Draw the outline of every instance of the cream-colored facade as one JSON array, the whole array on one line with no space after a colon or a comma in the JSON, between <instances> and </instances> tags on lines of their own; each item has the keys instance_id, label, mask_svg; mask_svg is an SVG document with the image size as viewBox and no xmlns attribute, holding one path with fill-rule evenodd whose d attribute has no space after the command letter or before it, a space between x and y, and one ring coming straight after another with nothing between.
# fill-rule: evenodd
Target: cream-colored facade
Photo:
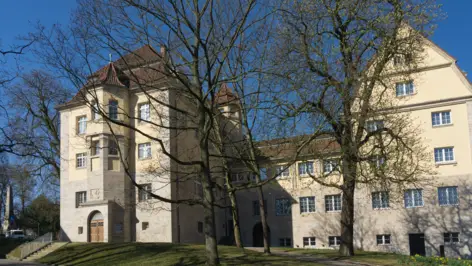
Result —
<instances>
[{"instance_id":1,"label":"cream-colored facade","mask_svg":"<svg viewBox=\"0 0 472 266\"><path fill-rule=\"evenodd\" d=\"M398 98L398 112L407 113L418 130L430 156L430 164L435 173L428 182L411 188L421 192L421 199L403 194L391 195L387 207L374 208L372 198L378 191L361 187L356 189L355 232L355 246L364 250L397 252L407 254L413 251L430 255L440 255L443 249L446 255L469 257L472 253L469 237L472 233L472 219L470 212L472 186L472 86L456 65L456 60L429 41L425 41L425 59L414 76L414 92ZM202 207L170 204L153 200L139 201L139 193L127 177L118 156L108 154L108 142L112 136L106 123L100 119L93 120L90 105L79 103L61 107L61 149L62 153L61 198L61 225L64 237L72 241L90 241L89 228L90 218L98 211L104 215L104 241L176 242L189 243L203 243L203 234L200 229L203 214ZM285 173L264 188L272 246L290 246L300 248L336 248L340 231L340 212L336 202L342 195L337 189L323 187L299 172L301 161L291 164ZM154 193L173 199L198 194L195 182L177 182L177 165L160 152L161 146L142 134L113 125L119 144L137 184L150 184ZM164 140L163 145L176 156L184 156L188 159L196 155L197 140L191 132L177 134L169 129L141 124L131 117L139 116L139 107L149 99L142 91L106 84L97 87L96 94L106 112L110 98L115 99L123 113L118 119L152 135L158 134ZM253 190L237 192L243 242L245 246L260 246L262 235L256 200L257 196ZM219 240L232 238L230 213L218 208L216 225ZM170 126L178 120L171 110L159 110L151 109L151 120ZM170 90L165 92L149 91L151 95L185 109L188 104ZM274 175L276 166L287 166L286 157L264 159L267 175ZM152 159L139 159L138 144L151 143ZM314 175L323 172L323 161L308 156L302 160L311 160ZM87 116L86 134L77 134L77 117ZM102 150L97 156L90 156L91 142L99 139ZM87 153L86 167L78 169L76 156L80 153ZM87 191L87 202L77 204L76 192ZM236 119L239 114L235 106L223 106L221 111L231 113ZM435 162L435 149L448 148L447 150L437 150L445 161ZM439 111L441 125L433 125L432 118ZM446 202L438 197L439 193L448 193ZM341 180L340 176L333 175L329 178ZM416 200L411 206L408 196Z\"/></svg>"}]
</instances>

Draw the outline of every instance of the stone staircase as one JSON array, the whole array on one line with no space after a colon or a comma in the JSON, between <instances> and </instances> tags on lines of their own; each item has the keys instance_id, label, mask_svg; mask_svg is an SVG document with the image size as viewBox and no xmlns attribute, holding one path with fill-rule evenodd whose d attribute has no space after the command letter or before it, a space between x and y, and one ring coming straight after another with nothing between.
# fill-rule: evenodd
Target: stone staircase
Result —
<instances>
[{"instance_id":1,"label":"stone staircase","mask_svg":"<svg viewBox=\"0 0 472 266\"><path fill-rule=\"evenodd\" d=\"M64 246L65 245L69 243L67 242L53 242L48 245L40 249L23 259L23 261L33 261L37 260L58 249Z\"/></svg>"}]
</instances>

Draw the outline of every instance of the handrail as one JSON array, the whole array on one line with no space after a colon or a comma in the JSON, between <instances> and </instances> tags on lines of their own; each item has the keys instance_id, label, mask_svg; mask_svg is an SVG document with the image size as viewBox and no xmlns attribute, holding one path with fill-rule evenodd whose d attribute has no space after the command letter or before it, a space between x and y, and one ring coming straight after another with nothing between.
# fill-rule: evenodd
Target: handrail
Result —
<instances>
[{"instance_id":1,"label":"handrail","mask_svg":"<svg viewBox=\"0 0 472 266\"><path fill-rule=\"evenodd\" d=\"M49 232L35 239L20 246L21 251L20 254L20 260L22 260L27 257L33 253L50 244L53 242L53 233Z\"/></svg>"}]
</instances>

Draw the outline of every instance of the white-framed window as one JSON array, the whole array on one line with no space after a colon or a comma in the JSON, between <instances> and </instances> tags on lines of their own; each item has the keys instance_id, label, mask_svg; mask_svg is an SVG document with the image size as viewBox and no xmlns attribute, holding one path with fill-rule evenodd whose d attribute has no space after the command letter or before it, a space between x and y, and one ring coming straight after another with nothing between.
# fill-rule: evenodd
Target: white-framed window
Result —
<instances>
[{"instance_id":1,"label":"white-framed window","mask_svg":"<svg viewBox=\"0 0 472 266\"><path fill-rule=\"evenodd\" d=\"M149 143L144 143L138 144L138 158L140 159L144 159L151 158L152 155L151 150L151 143L147 142Z\"/></svg>"},{"instance_id":2,"label":"white-framed window","mask_svg":"<svg viewBox=\"0 0 472 266\"><path fill-rule=\"evenodd\" d=\"M391 235L389 234L386 234L382 235L377 235L376 238L377 245L390 245L391 243Z\"/></svg>"},{"instance_id":3,"label":"white-framed window","mask_svg":"<svg viewBox=\"0 0 472 266\"><path fill-rule=\"evenodd\" d=\"M444 239L444 243L446 244L459 243L460 239L459 238L459 233L457 232L447 232L443 234Z\"/></svg>"},{"instance_id":4,"label":"white-framed window","mask_svg":"<svg viewBox=\"0 0 472 266\"><path fill-rule=\"evenodd\" d=\"M442 206L454 205L458 205L459 201L458 194L458 187L456 186L451 186L449 187L438 187L438 197L439 205Z\"/></svg>"},{"instance_id":5,"label":"white-framed window","mask_svg":"<svg viewBox=\"0 0 472 266\"><path fill-rule=\"evenodd\" d=\"M143 202L148 200L151 199L149 192L152 192L152 184L141 184L142 188L143 189L139 189L138 187L138 198L139 202Z\"/></svg>"},{"instance_id":6,"label":"white-framed window","mask_svg":"<svg viewBox=\"0 0 472 266\"><path fill-rule=\"evenodd\" d=\"M451 116L451 112L449 111L442 111L440 112L433 112L431 113L432 121L432 126L434 126L447 125L452 123Z\"/></svg>"},{"instance_id":7,"label":"white-framed window","mask_svg":"<svg viewBox=\"0 0 472 266\"><path fill-rule=\"evenodd\" d=\"M372 195L372 208L375 209L384 209L389 208L389 195L388 191L380 191L378 192L373 192Z\"/></svg>"},{"instance_id":8,"label":"white-framed window","mask_svg":"<svg viewBox=\"0 0 472 266\"><path fill-rule=\"evenodd\" d=\"M396 83L396 96L401 96L410 95L414 94L414 86L413 81L408 81L406 82L402 82Z\"/></svg>"},{"instance_id":9,"label":"white-framed window","mask_svg":"<svg viewBox=\"0 0 472 266\"><path fill-rule=\"evenodd\" d=\"M254 200L252 206L253 204L253 215L255 216L259 216L260 214L260 205L258 200ZM267 213L267 202L268 201L264 200L264 211L266 215Z\"/></svg>"},{"instance_id":10,"label":"white-framed window","mask_svg":"<svg viewBox=\"0 0 472 266\"><path fill-rule=\"evenodd\" d=\"M385 163L385 157L381 155L376 155L372 157L371 162L371 166L376 168L378 169L382 167Z\"/></svg>"},{"instance_id":11,"label":"white-framed window","mask_svg":"<svg viewBox=\"0 0 472 266\"><path fill-rule=\"evenodd\" d=\"M323 170L324 174L328 174L333 172L334 171L339 169L339 160L337 159L330 159L326 160L323 160L322 165L323 163Z\"/></svg>"},{"instance_id":12,"label":"white-framed window","mask_svg":"<svg viewBox=\"0 0 472 266\"><path fill-rule=\"evenodd\" d=\"M99 118L99 107L98 103L94 101L93 103L92 101L92 109L91 111L92 115L92 119L94 120L98 120Z\"/></svg>"},{"instance_id":13,"label":"white-framed window","mask_svg":"<svg viewBox=\"0 0 472 266\"><path fill-rule=\"evenodd\" d=\"M421 189L410 189L405 191L404 196L405 207L407 208L420 207L424 206L423 195L423 190Z\"/></svg>"},{"instance_id":14,"label":"white-framed window","mask_svg":"<svg viewBox=\"0 0 472 266\"><path fill-rule=\"evenodd\" d=\"M108 139L108 154L111 155L118 155L118 147L119 149L118 145L115 140L111 139Z\"/></svg>"},{"instance_id":15,"label":"white-framed window","mask_svg":"<svg viewBox=\"0 0 472 266\"><path fill-rule=\"evenodd\" d=\"M292 243L291 238L279 238L279 246L284 247L291 247L292 245Z\"/></svg>"},{"instance_id":16,"label":"white-framed window","mask_svg":"<svg viewBox=\"0 0 472 266\"><path fill-rule=\"evenodd\" d=\"M76 192L76 208L81 204L86 202L87 200L87 192L85 191L78 191L80 192Z\"/></svg>"},{"instance_id":17,"label":"white-framed window","mask_svg":"<svg viewBox=\"0 0 472 266\"><path fill-rule=\"evenodd\" d=\"M77 134L85 134L86 132L87 124L87 120L86 116L81 116L77 117Z\"/></svg>"},{"instance_id":18,"label":"white-framed window","mask_svg":"<svg viewBox=\"0 0 472 266\"><path fill-rule=\"evenodd\" d=\"M366 131L369 132L373 132L381 129L384 128L384 121L382 120L371 120L366 122Z\"/></svg>"},{"instance_id":19,"label":"white-framed window","mask_svg":"<svg viewBox=\"0 0 472 266\"><path fill-rule=\"evenodd\" d=\"M441 163L454 162L455 158L454 157L454 147L444 147L440 148L435 148L434 151L434 158L436 163Z\"/></svg>"},{"instance_id":20,"label":"white-framed window","mask_svg":"<svg viewBox=\"0 0 472 266\"><path fill-rule=\"evenodd\" d=\"M279 165L275 167L275 171L278 179L279 178L289 177L290 173L289 171L289 167L286 165Z\"/></svg>"},{"instance_id":21,"label":"white-framed window","mask_svg":"<svg viewBox=\"0 0 472 266\"><path fill-rule=\"evenodd\" d=\"M301 176L312 174L314 173L314 167L313 169L314 162L312 161L308 161L306 162L299 162L298 165L298 174Z\"/></svg>"},{"instance_id":22,"label":"white-framed window","mask_svg":"<svg viewBox=\"0 0 472 266\"><path fill-rule=\"evenodd\" d=\"M309 197L300 197L299 199L300 209L300 213L310 213L315 212L315 197L313 196Z\"/></svg>"},{"instance_id":23,"label":"white-framed window","mask_svg":"<svg viewBox=\"0 0 472 266\"><path fill-rule=\"evenodd\" d=\"M96 156L100 154L100 142L99 140L95 140L91 142L91 154L92 156Z\"/></svg>"},{"instance_id":24,"label":"white-framed window","mask_svg":"<svg viewBox=\"0 0 472 266\"><path fill-rule=\"evenodd\" d=\"M340 245L341 244L341 240L340 236L329 236L328 243L329 241L329 246L331 247L335 247Z\"/></svg>"},{"instance_id":25,"label":"white-framed window","mask_svg":"<svg viewBox=\"0 0 472 266\"><path fill-rule=\"evenodd\" d=\"M114 100L110 100L109 102L108 111L109 118L112 120L117 120L118 118L118 101Z\"/></svg>"},{"instance_id":26,"label":"white-framed window","mask_svg":"<svg viewBox=\"0 0 472 266\"><path fill-rule=\"evenodd\" d=\"M342 207L341 194L337 194L335 195L326 195L325 198L325 208L326 212L330 212L341 211Z\"/></svg>"},{"instance_id":27,"label":"white-framed window","mask_svg":"<svg viewBox=\"0 0 472 266\"><path fill-rule=\"evenodd\" d=\"M316 245L316 238L314 237L303 237L303 247L315 247Z\"/></svg>"},{"instance_id":28,"label":"white-framed window","mask_svg":"<svg viewBox=\"0 0 472 266\"><path fill-rule=\"evenodd\" d=\"M291 214L291 202L289 198L283 198L279 199L276 199L276 215L279 216L287 216Z\"/></svg>"},{"instance_id":29,"label":"white-framed window","mask_svg":"<svg viewBox=\"0 0 472 266\"><path fill-rule=\"evenodd\" d=\"M138 105L139 109L139 119L142 121L150 121L150 104L148 103L143 103Z\"/></svg>"},{"instance_id":30,"label":"white-framed window","mask_svg":"<svg viewBox=\"0 0 472 266\"><path fill-rule=\"evenodd\" d=\"M76 168L85 168L86 166L86 160L87 154L85 153L80 153L76 154Z\"/></svg>"}]
</instances>

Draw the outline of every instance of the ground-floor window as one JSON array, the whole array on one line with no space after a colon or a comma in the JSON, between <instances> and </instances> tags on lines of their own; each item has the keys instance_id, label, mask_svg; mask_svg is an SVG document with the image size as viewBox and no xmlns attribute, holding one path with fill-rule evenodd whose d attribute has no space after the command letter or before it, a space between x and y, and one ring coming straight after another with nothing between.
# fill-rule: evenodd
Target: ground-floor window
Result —
<instances>
[{"instance_id":1,"label":"ground-floor window","mask_svg":"<svg viewBox=\"0 0 472 266\"><path fill-rule=\"evenodd\" d=\"M452 243L459 243L459 233L457 232L448 232L443 234L444 238L444 242L445 244Z\"/></svg>"},{"instance_id":2,"label":"ground-floor window","mask_svg":"<svg viewBox=\"0 0 472 266\"><path fill-rule=\"evenodd\" d=\"M303 246L306 247L314 247L316 244L316 238L314 237L303 237Z\"/></svg>"},{"instance_id":3,"label":"ground-floor window","mask_svg":"<svg viewBox=\"0 0 472 266\"><path fill-rule=\"evenodd\" d=\"M377 244L378 245L390 245L391 243L391 235L387 234L385 235L378 235L376 236Z\"/></svg>"},{"instance_id":4,"label":"ground-floor window","mask_svg":"<svg viewBox=\"0 0 472 266\"><path fill-rule=\"evenodd\" d=\"M291 239L292 238L280 238L279 241L279 245L282 246L286 247L290 247L292 246Z\"/></svg>"},{"instance_id":5,"label":"ground-floor window","mask_svg":"<svg viewBox=\"0 0 472 266\"><path fill-rule=\"evenodd\" d=\"M331 247L335 247L340 245L341 241L341 240L340 236L329 236L329 246Z\"/></svg>"}]
</instances>

